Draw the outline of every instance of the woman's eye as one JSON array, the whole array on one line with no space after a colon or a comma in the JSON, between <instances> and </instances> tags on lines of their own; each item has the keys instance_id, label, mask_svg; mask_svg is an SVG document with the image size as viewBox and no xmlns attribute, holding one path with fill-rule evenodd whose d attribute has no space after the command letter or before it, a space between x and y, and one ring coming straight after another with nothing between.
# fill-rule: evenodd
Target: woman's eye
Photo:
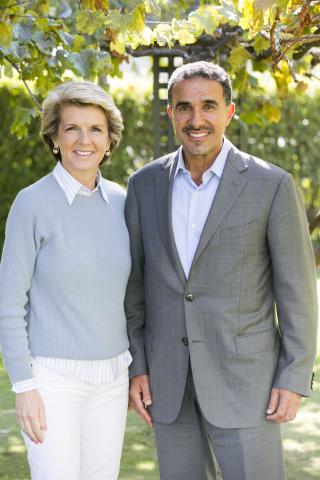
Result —
<instances>
[{"instance_id":1,"label":"woman's eye","mask_svg":"<svg viewBox=\"0 0 320 480\"><path fill-rule=\"evenodd\" d=\"M67 127L66 131L71 131L76 129L76 127L72 126L68 127Z\"/></svg>"},{"instance_id":2,"label":"woman's eye","mask_svg":"<svg viewBox=\"0 0 320 480\"><path fill-rule=\"evenodd\" d=\"M101 132L101 129L98 127L93 127L92 130L95 131Z\"/></svg>"}]
</instances>

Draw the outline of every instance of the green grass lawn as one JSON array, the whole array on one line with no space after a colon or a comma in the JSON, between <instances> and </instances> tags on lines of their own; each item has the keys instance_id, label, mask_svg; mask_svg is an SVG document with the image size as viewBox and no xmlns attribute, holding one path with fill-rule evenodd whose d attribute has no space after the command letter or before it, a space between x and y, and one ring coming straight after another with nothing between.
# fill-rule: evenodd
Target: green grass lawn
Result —
<instances>
[{"instance_id":1,"label":"green grass lawn","mask_svg":"<svg viewBox=\"0 0 320 480\"><path fill-rule=\"evenodd\" d=\"M298 415L294 422L284 425L284 443L286 459L287 480L304 480L319 479L320 465L320 356L319 354L316 366L317 383L315 381L315 394L312 399L304 400ZM11 392L7 377L1 363L0 370L0 480L25 480L29 479L25 449L15 421L14 404L14 396ZM134 412L129 412L120 475L120 480L155 480L159 478L156 458L154 436L152 430L145 425Z\"/></svg>"}]
</instances>

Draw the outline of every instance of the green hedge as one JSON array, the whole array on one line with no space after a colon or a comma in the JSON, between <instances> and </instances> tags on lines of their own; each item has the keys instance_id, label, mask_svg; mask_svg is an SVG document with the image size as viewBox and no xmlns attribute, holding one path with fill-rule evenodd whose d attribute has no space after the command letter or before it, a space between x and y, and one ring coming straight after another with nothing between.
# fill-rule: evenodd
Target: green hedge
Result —
<instances>
[{"instance_id":1,"label":"green hedge","mask_svg":"<svg viewBox=\"0 0 320 480\"><path fill-rule=\"evenodd\" d=\"M252 125L245 130L237 119L233 120L227 134L236 145L240 146L240 131L242 130L242 141L247 138L247 150L251 153L277 164L292 172L299 184L303 192L309 216L312 217L320 207L320 171L319 166L320 132L318 117L320 109L320 97L311 98L305 97L289 98L283 102L282 119L279 124L267 124L263 126ZM3 86L0 90L0 104L2 123L0 148L0 247L3 240L4 225L8 210L17 192L24 187L32 183L54 168L54 161L39 137L39 119L32 120L28 128L28 136L20 140L10 133L10 127L20 109L31 104L26 93L20 88ZM133 91L117 93L115 100L123 115L125 127L122 143L112 158L111 164L104 167L104 175L113 180L125 185L128 177L138 167L152 159L152 128L151 99L147 96L137 96ZM261 108L253 102L252 108Z\"/></svg>"}]
</instances>

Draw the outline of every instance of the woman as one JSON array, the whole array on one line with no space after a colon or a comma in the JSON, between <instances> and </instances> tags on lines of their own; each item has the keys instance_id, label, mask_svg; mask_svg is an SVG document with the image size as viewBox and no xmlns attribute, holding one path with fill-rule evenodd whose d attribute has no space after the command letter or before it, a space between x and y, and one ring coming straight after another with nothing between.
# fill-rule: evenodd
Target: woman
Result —
<instances>
[{"instance_id":1,"label":"woman","mask_svg":"<svg viewBox=\"0 0 320 480\"><path fill-rule=\"evenodd\" d=\"M105 480L118 478L120 458L125 426L128 398L128 366L131 361L123 303L126 285L131 266L128 237L124 217L124 192L118 185L101 177L99 167L118 145L123 127L120 113L107 93L100 87L90 82L70 82L61 85L49 93L43 105L41 134L57 162L53 172L19 193L15 200L8 216L5 241L0 269L0 339L6 367L16 393L16 410L27 448L32 480Z\"/></svg>"}]
</instances>

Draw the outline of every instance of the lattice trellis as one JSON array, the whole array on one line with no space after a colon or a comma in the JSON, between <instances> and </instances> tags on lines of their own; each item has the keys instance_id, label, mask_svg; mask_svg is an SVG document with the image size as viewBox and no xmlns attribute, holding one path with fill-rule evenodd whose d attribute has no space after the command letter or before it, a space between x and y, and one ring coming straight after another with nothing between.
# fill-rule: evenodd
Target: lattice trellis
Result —
<instances>
[{"instance_id":1,"label":"lattice trellis","mask_svg":"<svg viewBox=\"0 0 320 480\"><path fill-rule=\"evenodd\" d=\"M169 120L166 112L167 102L167 89L168 81L174 69L183 63L183 57L171 56L165 55L167 56L153 56L153 76L154 80L152 109L153 117L153 140L154 158L161 156L174 150L177 146L170 121Z\"/></svg>"}]
</instances>

